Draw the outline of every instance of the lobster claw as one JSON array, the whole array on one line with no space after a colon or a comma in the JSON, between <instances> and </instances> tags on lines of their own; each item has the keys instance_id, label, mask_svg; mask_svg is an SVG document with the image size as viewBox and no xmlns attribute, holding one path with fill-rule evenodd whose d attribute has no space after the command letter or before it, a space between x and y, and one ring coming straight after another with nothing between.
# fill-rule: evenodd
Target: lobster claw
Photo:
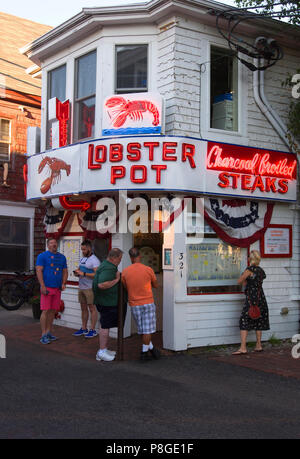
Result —
<instances>
[{"instance_id":1,"label":"lobster claw","mask_svg":"<svg viewBox=\"0 0 300 459\"><path fill-rule=\"evenodd\" d=\"M41 162L39 165L38 170L39 175L43 170L48 162L49 162L50 158L46 156Z\"/></svg>"}]
</instances>

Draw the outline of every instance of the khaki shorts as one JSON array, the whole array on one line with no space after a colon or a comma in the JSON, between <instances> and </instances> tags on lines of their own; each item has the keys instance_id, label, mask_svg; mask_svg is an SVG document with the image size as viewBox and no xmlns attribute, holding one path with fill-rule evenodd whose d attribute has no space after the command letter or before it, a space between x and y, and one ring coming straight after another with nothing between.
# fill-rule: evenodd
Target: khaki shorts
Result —
<instances>
[{"instance_id":1,"label":"khaki shorts","mask_svg":"<svg viewBox=\"0 0 300 459\"><path fill-rule=\"evenodd\" d=\"M79 303L91 305L95 304L94 303L94 298L93 289L79 289L78 292L78 299Z\"/></svg>"}]
</instances>

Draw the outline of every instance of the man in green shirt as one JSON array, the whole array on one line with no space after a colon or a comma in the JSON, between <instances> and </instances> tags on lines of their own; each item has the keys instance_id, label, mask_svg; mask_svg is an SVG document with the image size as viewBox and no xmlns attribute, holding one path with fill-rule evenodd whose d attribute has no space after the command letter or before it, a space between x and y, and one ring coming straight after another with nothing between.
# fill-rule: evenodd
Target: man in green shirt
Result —
<instances>
[{"instance_id":1,"label":"man in green shirt","mask_svg":"<svg viewBox=\"0 0 300 459\"><path fill-rule=\"evenodd\" d=\"M118 285L120 281L120 273L118 270L118 266L121 262L123 253L120 249L115 248L110 250L107 259L103 261L97 270L93 282L94 302L100 314L100 324L101 326L99 336L100 348L96 355L96 360L111 361L115 359L115 352L107 350L107 348L109 333L109 329L118 326Z\"/></svg>"}]
</instances>

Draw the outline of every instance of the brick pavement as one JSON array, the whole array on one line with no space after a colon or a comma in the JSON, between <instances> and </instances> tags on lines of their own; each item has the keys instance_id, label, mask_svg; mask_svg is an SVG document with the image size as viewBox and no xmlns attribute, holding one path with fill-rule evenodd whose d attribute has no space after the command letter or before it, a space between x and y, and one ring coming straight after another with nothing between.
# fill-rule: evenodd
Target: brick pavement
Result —
<instances>
[{"instance_id":1,"label":"brick pavement","mask_svg":"<svg viewBox=\"0 0 300 459\"><path fill-rule=\"evenodd\" d=\"M2 328L1 333L5 336L7 340L12 339L42 346L52 351L61 353L67 355L95 361L95 357L96 353L99 348L99 340L98 336L91 339L86 339L83 337L74 337L72 335L75 330L60 326L53 326L53 333L59 340L51 342L49 345L43 345L39 342L41 335L40 326L39 322L24 325ZM141 347L141 338L137 335L124 339L123 352L123 360L138 360L140 355ZM162 348L162 333L156 333L153 337L153 344L160 349ZM109 349L117 351L117 340L109 337ZM162 355L169 355L174 353L172 351L161 350Z\"/></svg>"},{"instance_id":2,"label":"brick pavement","mask_svg":"<svg viewBox=\"0 0 300 459\"><path fill-rule=\"evenodd\" d=\"M224 349L212 348L194 348L180 353L209 359L233 365L241 366L251 369L275 374L286 377L290 377L300 379L300 359L293 358L291 354L292 343L285 343L281 346L277 346L273 347L266 343L264 344L265 350L261 353L256 353L250 350L247 355L237 356L230 355L234 349L231 345ZM60 340L44 346L49 350L71 356L95 361L95 356L99 346L98 337L91 339L86 339L83 337L72 337L73 329L58 326L54 326L53 332ZM5 335L7 340L12 339L42 346L39 342L40 336L40 326L39 322L35 322L15 326L2 328L0 332ZM135 360L139 359L141 347L140 337L136 334L131 337L124 339L124 361ZM179 353L162 349L162 333L160 332L153 335L153 341L154 345L162 350L162 356L171 356ZM113 350L117 350L117 340L109 338L109 348Z\"/></svg>"}]
</instances>

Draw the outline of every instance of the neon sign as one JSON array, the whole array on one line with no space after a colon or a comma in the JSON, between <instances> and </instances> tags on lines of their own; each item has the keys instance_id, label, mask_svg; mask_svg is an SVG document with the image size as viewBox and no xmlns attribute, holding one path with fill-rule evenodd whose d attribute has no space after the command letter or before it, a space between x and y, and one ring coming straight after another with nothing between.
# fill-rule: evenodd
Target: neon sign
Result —
<instances>
[{"instance_id":1,"label":"neon sign","mask_svg":"<svg viewBox=\"0 0 300 459\"><path fill-rule=\"evenodd\" d=\"M252 193L257 189L263 192L268 192L284 194L288 192L289 182L296 179L297 175L297 162L293 154L274 151L271 154L265 150L237 146L224 144L216 144L208 141L206 169L220 171L218 187L223 188L228 188L246 190Z\"/></svg>"},{"instance_id":2,"label":"neon sign","mask_svg":"<svg viewBox=\"0 0 300 459\"><path fill-rule=\"evenodd\" d=\"M63 103L56 98L53 98L48 101L48 118L51 123L52 148L57 148L66 146L68 143L68 122L70 118L70 104L69 99Z\"/></svg>"},{"instance_id":3,"label":"neon sign","mask_svg":"<svg viewBox=\"0 0 300 459\"><path fill-rule=\"evenodd\" d=\"M193 170L196 166L194 157L195 153L195 145L186 143L179 146L178 142L161 142L143 142L143 144L136 142L130 142L126 145L119 143L112 143L108 145L102 144L99 145L89 144L88 157L88 169L101 169L103 164L108 162L121 164L111 166L111 174L110 182L114 185L119 180L125 177L127 172L126 168L122 163L125 158L131 162L139 162L142 160L145 162L151 162L160 160L162 162L175 162L180 161L188 163ZM143 164L130 166L130 182L137 184L147 182L148 175L152 170L156 175L156 183L160 185L162 178L162 171L167 171L167 164L153 164L149 167Z\"/></svg>"}]
</instances>

